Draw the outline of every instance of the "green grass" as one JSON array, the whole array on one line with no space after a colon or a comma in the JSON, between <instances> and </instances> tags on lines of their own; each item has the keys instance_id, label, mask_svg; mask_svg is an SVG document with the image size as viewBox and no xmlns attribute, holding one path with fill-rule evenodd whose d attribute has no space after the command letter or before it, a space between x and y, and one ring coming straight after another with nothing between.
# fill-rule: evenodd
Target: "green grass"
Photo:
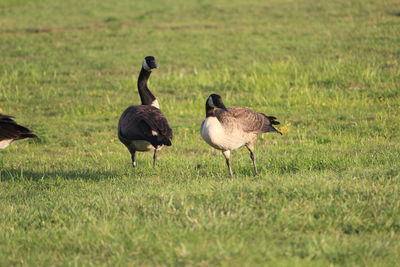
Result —
<instances>
[{"instance_id":1,"label":"green grass","mask_svg":"<svg viewBox=\"0 0 400 267\"><path fill-rule=\"evenodd\" d=\"M15 142L0 154L0 265L126 265L321 266L395 266L400 260L400 6L396 0L318 1L303 0L201 1L95 1L3 0L0 5L0 112L16 116L18 122L33 129L40 139ZM259 140L256 150L261 175L253 176L251 161L246 148L233 152L234 179L229 179L223 156L203 142L199 134L199 127L204 117L204 102L210 93L219 93L227 106L244 106L278 117L285 135L264 134ZM131 169L129 151L117 140L116 127L119 116L126 107L140 102L135 85L141 62L146 55L154 55L161 67L152 74L150 87L156 95L174 131L173 146L163 149L156 170L151 167L152 154L137 154L138 168Z\"/></svg>"}]
</instances>

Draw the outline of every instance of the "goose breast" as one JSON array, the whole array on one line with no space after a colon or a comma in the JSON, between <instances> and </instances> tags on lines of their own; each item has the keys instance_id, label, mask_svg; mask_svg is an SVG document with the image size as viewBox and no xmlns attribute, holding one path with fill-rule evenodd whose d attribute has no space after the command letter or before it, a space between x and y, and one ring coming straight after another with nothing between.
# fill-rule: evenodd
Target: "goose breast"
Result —
<instances>
[{"instance_id":1,"label":"goose breast","mask_svg":"<svg viewBox=\"0 0 400 267\"><path fill-rule=\"evenodd\" d=\"M230 150L238 148L246 144L249 140L249 136L238 129L234 127L227 127L220 122L216 117L208 117L203 122L201 128L201 135L205 142L211 146L217 149L222 150Z\"/></svg>"}]
</instances>

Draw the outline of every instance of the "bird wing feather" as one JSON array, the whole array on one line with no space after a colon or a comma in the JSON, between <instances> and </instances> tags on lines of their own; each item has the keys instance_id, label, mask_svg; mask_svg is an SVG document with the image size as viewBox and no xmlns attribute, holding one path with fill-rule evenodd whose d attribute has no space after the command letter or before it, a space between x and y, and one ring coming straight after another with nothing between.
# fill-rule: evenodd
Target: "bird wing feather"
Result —
<instances>
[{"instance_id":1,"label":"bird wing feather","mask_svg":"<svg viewBox=\"0 0 400 267\"><path fill-rule=\"evenodd\" d=\"M173 132L169 125L167 120L163 114L160 110L152 106L146 105L138 105L129 107L123 114L120 119L119 128L121 134L125 139L132 140L145 140L154 137L153 131L157 132L157 139L164 139L158 141L165 141L167 146L173 136Z\"/></svg>"},{"instance_id":2,"label":"bird wing feather","mask_svg":"<svg viewBox=\"0 0 400 267\"><path fill-rule=\"evenodd\" d=\"M242 131L247 132L260 133L274 131L278 131L271 124L280 124L277 122L275 117L269 116L266 115L247 108L239 107L231 107L227 111L221 110L217 110L215 113L217 117L220 122L228 127L233 127L240 128Z\"/></svg>"},{"instance_id":3,"label":"bird wing feather","mask_svg":"<svg viewBox=\"0 0 400 267\"><path fill-rule=\"evenodd\" d=\"M29 137L37 137L32 131L25 127L18 124L12 119L13 117L8 115L2 114L0 114L0 140L11 139L18 140L16 139L21 139Z\"/></svg>"}]
</instances>

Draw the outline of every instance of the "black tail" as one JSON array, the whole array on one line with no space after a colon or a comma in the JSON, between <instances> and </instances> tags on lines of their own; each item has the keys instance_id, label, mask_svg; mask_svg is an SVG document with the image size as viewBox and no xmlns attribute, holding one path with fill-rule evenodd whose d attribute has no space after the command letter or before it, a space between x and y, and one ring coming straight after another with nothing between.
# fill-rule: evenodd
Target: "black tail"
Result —
<instances>
[{"instance_id":1,"label":"black tail","mask_svg":"<svg viewBox=\"0 0 400 267\"><path fill-rule=\"evenodd\" d=\"M166 136L162 134L160 134L156 136L157 140L157 142L159 145L163 145L170 146L172 145L171 138L172 140L172 136Z\"/></svg>"},{"instance_id":2,"label":"black tail","mask_svg":"<svg viewBox=\"0 0 400 267\"><path fill-rule=\"evenodd\" d=\"M18 124L12 119L13 117L8 115L0 114L0 139L12 139L17 140L27 138L36 138L37 136L29 129L25 127Z\"/></svg>"},{"instance_id":3,"label":"black tail","mask_svg":"<svg viewBox=\"0 0 400 267\"><path fill-rule=\"evenodd\" d=\"M171 140L170 140L166 138L163 140L163 144L167 146L171 146L172 144Z\"/></svg>"},{"instance_id":4,"label":"black tail","mask_svg":"<svg viewBox=\"0 0 400 267\"><path fill-rule=\"evenodd\" d=\"M25 133L21 134L21 139L26 138L37 138L37 135L36 135L32 133Z\"/></svg>"},{"instance_id":5,"label":"black tail","mask_svg":"<svg viewBox=\"0 0 400 267\"><path fill-rule=\"evenodd\" d=\"M281 132L275 128L271 125L269 125L267 132L275 132L281 134L279 135L283 135L282 132Z\"/></svg>"},{"instance_id":6,"label":"black tail","mask_svg":"<svg viewBox=\"0 0 400 267\"><path fill-rule=\"evenodd\" d=\"M164 145L169 146L171 146L172 145L171 140L166 137L162 135L158 135L156 136L148 137L148 141L155 147Z\"/></svg>"},{"instance_id":7,"label":"black tail","mask_svg":"<svg viewBox=\"0 0 400 267\"><path fill-rule=\"evenodd\" d=\"M284 135L280 131L273 127L273 125L279 125L280 123L281 122L277 121L277 118L273 116L268 116L264 114L263 114L268 120L269 122L266 128L266 132L275 132L281 134L279 135Z\"/></svg>"},{"instance_id":8,"label":"black tail","mask_svg":"<svg viewBox=\"0 0 400 267\"><path fill-rule=\"evenodd\" d=\"M265 116L268 118L272 125L278 125L281 123L275 120L277 119L277 118L273 116Z\"/></svg>"}]
</instances>

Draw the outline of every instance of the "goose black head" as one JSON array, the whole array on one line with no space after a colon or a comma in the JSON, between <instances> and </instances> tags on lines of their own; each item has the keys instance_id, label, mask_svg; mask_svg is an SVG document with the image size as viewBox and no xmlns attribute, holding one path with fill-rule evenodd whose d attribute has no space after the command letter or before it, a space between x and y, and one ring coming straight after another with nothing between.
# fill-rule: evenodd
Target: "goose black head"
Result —
<instances>
[{"instance_id":1,"label":"goose black head","mask_svg":"<svg viewBox=\"0 0 400 267\"><path fill-rule=\"evenodd\" d=\"M144 69L148 71L152 71L152 69L154 69L158 68L155 58L152 56L149 56L145 57L145 58L143 62L143 65L142 65Z\"/></svg>"},{"instance_id":2,"label":"goose black head","mask_svg":"<svg viewBox=\"0 0 400 267\"><path fill-rule=\"evenodd\" d=\"M207 103L206 105L212 108L220 108L224 110L228 110L227 109L224 104L220 95L215 94L211 94L208 98Z\"/></svg>"}]
</instances>

